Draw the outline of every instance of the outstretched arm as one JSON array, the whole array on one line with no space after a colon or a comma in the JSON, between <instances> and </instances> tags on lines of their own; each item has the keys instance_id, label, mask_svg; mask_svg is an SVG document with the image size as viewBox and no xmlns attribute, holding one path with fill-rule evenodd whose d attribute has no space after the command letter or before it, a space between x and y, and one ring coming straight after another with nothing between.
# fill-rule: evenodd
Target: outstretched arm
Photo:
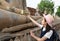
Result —
<instances>
[{"instance_id":1,"label":"outstretched arm","mask_svg":"<svg viewBox=\"0 0 60 41\"><path fill-rule=\"evenodd\" d=\"M33 19L29 16L27 17L35 24L39 27L43 27L44 26L38 23Z\"/></svg>"}]
</instances>

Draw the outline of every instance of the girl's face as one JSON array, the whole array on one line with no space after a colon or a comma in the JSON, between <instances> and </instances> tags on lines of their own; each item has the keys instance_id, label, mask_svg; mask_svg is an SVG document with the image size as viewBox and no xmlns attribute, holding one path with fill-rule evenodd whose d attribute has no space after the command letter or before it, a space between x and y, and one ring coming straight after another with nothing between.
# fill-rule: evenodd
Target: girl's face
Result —
<instances>
[{"instance_id":1,"label":"girl's face","mask_svg":"<svg viewBox=\"0 0 60 41\"><path fill-rule=\"evenodd\" d=\"M45 19L46 18L43 18L42 23L42 24L44 27L47 23Z\"/></svg>"}]
</instances>

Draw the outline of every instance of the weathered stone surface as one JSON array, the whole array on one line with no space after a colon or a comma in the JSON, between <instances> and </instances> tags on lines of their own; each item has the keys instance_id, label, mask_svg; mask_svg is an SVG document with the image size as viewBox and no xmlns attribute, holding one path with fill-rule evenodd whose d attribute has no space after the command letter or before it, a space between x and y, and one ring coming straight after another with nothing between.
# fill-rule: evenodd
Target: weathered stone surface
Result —
<instances>
[{"instance_id":1,"label":"weathered stone surface","mask_svg":"<svg viewBox=\"0 0 60 41\"><path fill-rule=\"evenodd\" d=\"M0 30L4 28L10 27L22 24L26 23L31 22L29 18L28 20L28 17L24 15L21 15L7 11L0 9ZM36 20L40 18L40 16L32 16L32 18Z\"/></svg>"}]
</instances>

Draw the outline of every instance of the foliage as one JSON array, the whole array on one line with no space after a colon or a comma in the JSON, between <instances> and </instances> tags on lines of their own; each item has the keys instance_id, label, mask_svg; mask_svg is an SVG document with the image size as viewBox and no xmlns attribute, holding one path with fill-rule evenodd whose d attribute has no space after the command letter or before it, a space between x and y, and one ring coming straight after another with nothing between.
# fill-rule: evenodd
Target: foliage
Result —
<instances>
[{"instance_id":1,"label":"foliage","mask_svg":"<svg viewBox=\"0 0 60 41\"><path fill-rule=\"evenodd\" d=\"M57 10L56 15L58 15L60 18L60 5Z\"/></svg>"},{"instance_id":2,"label":"foliage","mask_svg":"<svg viewBox=\"0 0 60 41\"><path fill-rule=\"evenodd\" d=\"M54 3L50 0L41 0L41 1L38 5L38 7L40 11L40 12L44 12L45 9L47 12L47 14L50 13L52 14L54 11L53 6L54 8Z\"/></svg>"}]
</instances>

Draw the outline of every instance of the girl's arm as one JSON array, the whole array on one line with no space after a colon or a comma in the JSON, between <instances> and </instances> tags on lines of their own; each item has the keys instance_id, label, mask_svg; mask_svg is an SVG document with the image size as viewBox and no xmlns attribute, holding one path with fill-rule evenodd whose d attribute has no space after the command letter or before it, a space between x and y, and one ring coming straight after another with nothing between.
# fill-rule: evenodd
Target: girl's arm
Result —
<instances>
[{"instance_id":1,"label":"girl's arm","mask_svg":"<svg viewBox=\"0 0 60 41\"><path fill-rule=\"evenodd\" d=\"M50 39L51 35L52 37L53 31L51 30L45 34L42 38L40 38L34 35L34 34L31 30L30 32L31 36L38 41L45 41L46 39Z\"/></svg>"},{"instance_id":2,"label":"girl's arm","mask_svg":"<svg viewBox=\"0 0 60 41\"><path fill-rule=\"evenodd\" d=\"M31 36L38 41L44 41L48 38L44 37L41 38L36 36L35 37L34 33L30 32Z\"/></svg>"},{"instance_id":3,"label":"girl's arm","mask_svg":"<svg viewBox=\"0 0 60 41\"><path fill-rule=\"evenodd\" d=\"M33 19L29 16L28 17L33 23L37 25L37 26L42 28L44 26L38 23Z\"/></svg>"}]
</instances>

